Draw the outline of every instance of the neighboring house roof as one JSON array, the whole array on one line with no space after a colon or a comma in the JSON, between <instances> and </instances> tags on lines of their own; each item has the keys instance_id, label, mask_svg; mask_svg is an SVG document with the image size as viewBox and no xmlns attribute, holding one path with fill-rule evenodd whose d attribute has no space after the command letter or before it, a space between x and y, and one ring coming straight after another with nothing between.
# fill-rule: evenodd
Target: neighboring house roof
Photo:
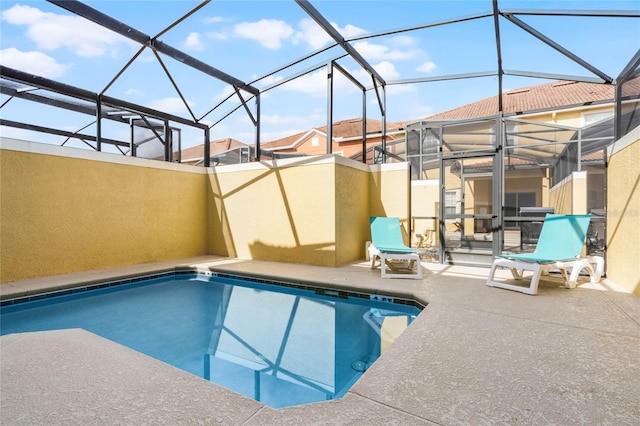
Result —
<instances>
[{"instance_id":1,"label":"neighboring house roof","mask_svg":"<svg viewBox=\"0 0 640 426\"><path fill-rule=\"evenodd\" d=\"M210 142L210 153L212 157L215 154L223 152L239 146L248 146L245 143L231 138L226 138L224 139L215 140ZM194 159L200 159L204 157L204 144L203 144L181 150L181 156L183 162ZM177 156L176 152L173 156Z\"/></svg>"},{"instance_id":2,"label":"neighboring house roof","mask_svg":"<svg viewBox=\"0 0 640 426\"><path fill-rule=\"evenodd\" d=\"M313 133L326 137L327 133L327 126L322 126L303 132L272 141L262 143L261 148L269 150L288 148L293 148L306 139ZM362 137L362 119L352 119L344 120L334 123L332 127L332 135L334 142L338 142ZM380 133L382 129L382 123L380 120L366 119L366 130L367 134L376 133ZM386 122L386 131L389 133L400 131L403 127L403 123L394 123Z\"/></svg>"},{"instance_id":3,"label":"neighboring house roof","mask_svg":"<svg viewBox=\"0 0 640 426\"><path fill-rule=\"evenodd\" d=\"M593 83L566 81L558 81L539 85L520 88L503 93L503 113L509 115L543 110L564 109L576 106L589 105L595 103L613 102L615 95L615 87L611 85ZM498 95L427 117L429 120L436 119L463 119L493 116L498 114Z\"/></svg>"},{"instance_id":4,"label":"neighboring house roof","mask_svg":"<svg viewBox=\"0 0 640 426\"><path fill-rule=\"evenodd\" d=\"M326 136L326 134L318 128L314 128L304 132L302 132L272 141L266 142L261 143L261 148L267 150L271 150L289 148L293 148L303 141L307 139L310 135L314 133L319 135ZM326 129L326 125L324 128Z\"/></svg>"}]
</instances>

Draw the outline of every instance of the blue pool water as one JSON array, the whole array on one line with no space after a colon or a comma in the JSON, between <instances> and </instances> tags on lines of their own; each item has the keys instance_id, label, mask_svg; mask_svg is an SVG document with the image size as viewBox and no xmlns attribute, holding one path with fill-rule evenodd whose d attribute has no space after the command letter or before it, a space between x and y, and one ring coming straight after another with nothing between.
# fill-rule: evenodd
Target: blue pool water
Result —
<instances>
[{"instance_id":1,"label":"blue pool water","mask_svg":"<svg viewBox=\"0 0 640 426\"><path fill-rule=\"evenodd\" d=\"M126 346L169 364L277 408L341 397L420 311L417 307L389 302L393 299L373 295L368 299L333 290L315 290L277 286L268 283L222 275L179 274L160 277L132 283L112 285L99 289L5 305L0 310L0 334L71 328L81 328Z\"/></svg>"}]
</instances>

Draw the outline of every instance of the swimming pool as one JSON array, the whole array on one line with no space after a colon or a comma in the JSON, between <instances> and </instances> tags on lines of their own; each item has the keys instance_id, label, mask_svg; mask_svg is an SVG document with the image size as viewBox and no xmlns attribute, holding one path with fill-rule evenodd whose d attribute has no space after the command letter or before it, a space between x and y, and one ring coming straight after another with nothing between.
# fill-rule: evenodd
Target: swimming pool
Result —
<instances>
[{"instance_id":1,"label":"swimming pool","mask_svg":"<svg viewBox=\"0 0 640 426\"><path fill-rule=\"evenodd\" d=\"M309 288L299 284L275 282L223 274L171 274L100 285L98 289L81 288L50 295L4 301L1 309L0 334L70 328L81 328L277 408L342 397L353 384L420 312L419 307L386 296L352 293L334 289Z\"/></svg>"}]
</instances>

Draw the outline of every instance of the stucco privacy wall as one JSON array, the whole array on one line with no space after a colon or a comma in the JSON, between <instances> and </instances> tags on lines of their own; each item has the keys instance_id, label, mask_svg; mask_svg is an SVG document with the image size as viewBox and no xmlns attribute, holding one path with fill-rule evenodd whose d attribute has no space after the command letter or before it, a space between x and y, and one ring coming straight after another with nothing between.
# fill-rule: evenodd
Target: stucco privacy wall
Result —
<instances>
[{"instance_id":1,"label":"stucco privacy wall","mask_svg":"<svg viewBox=\"0 0 640 426\"><path fill-rule=\"evenodd\" d=\"M329 266L336 266L364 257L364 242L370 239L368 227L371 204L376 205L378 212L392 211L407 221L408 165L385 165L369 172L369 166L335 155L326 155L296 159L268 161L220 167L211 170L209 177L209 232L210 254L256 259ZM405 209L391 207L399 198ZM374 181L378 189L370 189ZM399 181L403 186L392 188ZM371 203L372 194L378 199ZM384 180L384 189L379 187Z\"/></svg>"},{"instance_id":2,"label":"stucco privacy wall","mask_svg":"<svg viewBox=\"0 0 640 426\"><path fill-rule=\"evenodd\" d=\"M0 282L208 254L319 265L336 266L364 257L364 242L370 239L369 215L398 215L406 228L409 211L409 169L406 163L370 167L336 155L246 164L209 169L2 138L0 146L0 244Z\"/></svg>"},{"instance_id":3,"label":"stucco privacy wall","mask_svg":"<svg viewBox=\"0 0 640 426\"><path fill-rule=\"evenodd\" d=\"M587 214L587 171L580 171L574 172L566 178L551 188L549 198L551 207L554 207L555 214Z\"/></svg>"},{"instance_id":4,"label":"stucco privacy wall","mask_svg":"<svg viewBox=\"0 0 640 426\"><path fill-rule=\"evenodd\" d=\"M210 254L245 258L331 266L335 265L336 234L335 195L335 163L331 157L321 158L314 157L304 160L276 160L212 168L209 175L209 232Z\"/></svg>"},{"instance_id":5,"label":"stucco privacy wall","mask_svg":"<svg viewBox=\"0 0 640 426\"><path fill-rule=\"evenodd\" d=\"M439 215L439 193L440 189L439 180L434 179L430 180L418 180L411 181L411 216L421 218L412 220L412 236L417 244L416 234L421 235L424 239L422 243L436 246L438 241L438 220L436 219Z\"/></svg>"},{"instance_id":6,"label":"stucco privacy wall","mask_svg":"<svg viewBox=\"0 0 640 426\"><path fill-rule=\"evenodd\" d=\"M374 165L370 167L371 172L369 176L369 206L370 216L399 217L404 233L404 241L407 246L410 242L409 233L409 223L411 204L410 192L411 187L409 165L408 163L392 163L390 164Z\"/></svg>"},{"instance_id":7,"label":"stucco privacy wall","mask_svg":"<svg viewBox=\"0 0 640 426\"><path fill-rule=\"evenodd\" d=\"M608 148L609 163L607 170L607 180L609 189L607 193L607 277L640 297L640 230L640 168L638 164L640 157L640 127L638 127Z\"/></svg>"},{"instance_id":8,"label":"stucco privacy wall","mask_svg":"<svg viewBox=\"0 0 640 426\"><path fill-rule=\"evenodd\" d=\"M206 223L206 173L200 168L83 150L1 138L0 143L0 213L0 280L4 282L36 277L207 254Z\"/></svg>"},{"instance_id":9,"label":"stucco privacy wall","mask_svg":"<svg viewBox=\"0 0 640 426\"><path fill-rule=\"evenodd\" d=\"M336 264L341 265L364 257L364 241L370 240L369 215L369 167L361 163L356 163L340 158L336 165L336 242L339 249L336 253ZM387 173L395 173L391 170Z\"/></svg>"}]
</instances>

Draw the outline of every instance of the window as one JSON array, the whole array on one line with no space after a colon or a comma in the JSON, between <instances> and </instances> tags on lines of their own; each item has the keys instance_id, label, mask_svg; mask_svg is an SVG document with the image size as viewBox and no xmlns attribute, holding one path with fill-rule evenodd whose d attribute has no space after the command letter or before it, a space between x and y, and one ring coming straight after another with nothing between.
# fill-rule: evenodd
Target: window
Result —
<instances>
[{"instance_id":1,"label":"window","mask_svg":"<svg viewBox=\"0 0 640 426\"><path fill-rule=\"evenodd\" d=\"M454 215L457 213L458 191L456 190L446 190L445 193L445 216L450 215Z\"/></svg>"},{"instance_id":2,"label":"window","mask_svg":"<svg viewBox=\"0 0 640 426\"><path fill-rule=\"evenodd\" d=\"M517 193L505 193L505 216L519 216L519 212L521 207L536 207L536 196L535 192L519 192Z\"/></svg>"},{"instance_id":3,"label":"window","mask_svg":"<svg viewBox=\"0 0 640 426\"><path fill-rule=\"evenodd\" d=\"M317 137L312 137L311 142L311 146L315 147L319 146L319 137L315 136Z\"/></svg>"},{"instance_id":4,"label":"window","mask_svg":"<svg viewBox=\"0 0 640 426\"><path fill-rule=\"evenodd\" d=\"M505 217L520 217L520 207L536 207L536 192L514 192L512 193L505 193L504 213ZM505 228L515 228L518 226L516 222L506 221L505 224Z\"/></svg>"}]
</instances>

